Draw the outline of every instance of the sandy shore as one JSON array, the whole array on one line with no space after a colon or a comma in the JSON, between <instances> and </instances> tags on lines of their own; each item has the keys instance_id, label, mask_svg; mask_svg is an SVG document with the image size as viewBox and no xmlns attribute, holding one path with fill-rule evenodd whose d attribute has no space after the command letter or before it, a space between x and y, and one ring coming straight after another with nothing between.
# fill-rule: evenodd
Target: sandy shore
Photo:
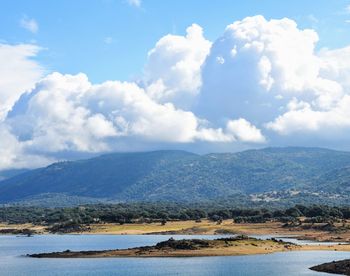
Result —
<instances>
[{"instance_id":1,"label":"sandy shore","mask_svg":"<svg viewBox=\"0 0 350 276\"><path fill-rule=\"evenodd\" d=\"M204 219L202 222L197 223L193 221L181 221L169 222L165 225L161 225L160 223L142 224L126 224L122 225L110 224L104 224L90 225L91 229L88 233L97 234L151 234L168 234L172 235L177 234L202 235L225 234L261 235L286 236L294 236L305 240L328 241L337 241L350 242L350 231L332 231L332 232L324 230L307 229L300 227L294 227L288 228L282 226L285 224L278 222L256 223L244 223L240 224L234 223L230 220L226 220L219 224Z\"/></svg>"},{"instance_id":2,"label":"sandy shore","mask_svg":"<svg viewBox=\"0 0 350 276\"><path fill-rule=\"evenodd\" d=\"M344 242L350 242L350 231L329 231L317 229L307 229L304 227L283 227L283 223L278 222L256 223L257 224L249 223L237 224L232 222L232 220L226 220L219 224L206 220L200 222L188 221L176 221L168 222L164 225L157 223L151 223L115 224L91 224L88 231L71 233L74 234L105 234L124 235L147 234L165 234L174 235L178 234L199 235L228 234L261 235L286 236L292 236L307 240ZM29 224L10 225L6 224L0 224L0 232L5 229L29 229L34 231L39 234L49 234L44 226L37 226Z\"/></svg>"}]
</instances>

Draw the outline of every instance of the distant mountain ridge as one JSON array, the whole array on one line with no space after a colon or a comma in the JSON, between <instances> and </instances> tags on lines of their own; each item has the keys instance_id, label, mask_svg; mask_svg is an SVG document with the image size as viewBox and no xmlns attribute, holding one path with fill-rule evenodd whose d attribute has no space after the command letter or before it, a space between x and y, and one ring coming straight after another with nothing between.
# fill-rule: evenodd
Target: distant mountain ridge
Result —
<instances>
[{"instance_id":1,"label":"distant mountain ridge","mask_svg":"<svg viewBox=\"0 0 350 276\"><path fill-rule=\"evenodd\" d=\"M131 153L116 153L85 160L54 163L47 167L29 171L4 180L0 182L0 203L7 203L30 200L34 198L37 200L48 195L55 195L55 201L59 200L61 194L68 202L70 198L93 201L104 201L108 200L121 201L195 201L212 200L232 196L242 195L247 197L274 193L274 194L294 190L293 195L302 194L304 198L309 194L314 197L318 195L328 198L342 198L345 202L350 196L350 153L319 148L304 148L288 147L286 148L269 148L232 153L216 153L200 155L184 151L174 151L176 150Z\"/></svg>"}]
</instances>

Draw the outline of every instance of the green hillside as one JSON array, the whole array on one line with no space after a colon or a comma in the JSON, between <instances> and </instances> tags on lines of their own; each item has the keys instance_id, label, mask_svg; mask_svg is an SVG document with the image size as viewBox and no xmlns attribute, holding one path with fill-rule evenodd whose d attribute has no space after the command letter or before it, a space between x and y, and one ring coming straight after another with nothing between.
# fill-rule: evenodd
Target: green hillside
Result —
<instances>
[{"instance_id":1,"label":"green hillside","mask_svg":"<svg viewBox=\"0 0 350 276\"><path fill-rule=\"evenodd\" d=\"M283 194L284 200L286 191L296 191L305 198L309 194L315 197L315 193L321 193L323 197L328 198L330 193L345 196L350 196L350 153L317 148L267 148L260 150L252 150L236 153L198 155L182 151L162 151L131 153L120 153L105 155L92 159L77 161L56 163L44 168L38 169L24 173L0 182L0 203L6 203L27 200L44 198L51 194L55 196L56 202L61 196L66 200L70 198L103 201L197 201L233 197L241 194L248 197L257 196L263 199L265 194Z\"/></svg>"}]
</instances>

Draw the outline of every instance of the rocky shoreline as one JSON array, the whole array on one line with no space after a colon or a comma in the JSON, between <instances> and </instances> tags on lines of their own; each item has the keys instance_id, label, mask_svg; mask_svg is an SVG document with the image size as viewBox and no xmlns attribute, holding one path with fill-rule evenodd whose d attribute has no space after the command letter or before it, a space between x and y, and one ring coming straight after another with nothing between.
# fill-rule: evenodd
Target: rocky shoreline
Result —
<instances>
[{"instance_id":1,"label":"rocky shoreline","mask_svg":"<svg viewBox=\"0 0 350 276\"><path fill-rule=\"evenodd\" d=\"M310 268L312 270L319 272L324 272L328 273L346 275L350 275L350 259L345 259L347 260L335 261L328 263L321 264Z\"/></svg>"}]
</instances>

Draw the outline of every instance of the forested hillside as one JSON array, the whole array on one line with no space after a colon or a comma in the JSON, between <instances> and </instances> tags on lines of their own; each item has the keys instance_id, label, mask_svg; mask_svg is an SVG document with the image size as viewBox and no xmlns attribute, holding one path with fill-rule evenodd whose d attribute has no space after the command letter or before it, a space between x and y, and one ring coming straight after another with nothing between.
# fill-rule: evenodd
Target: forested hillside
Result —
<instances>
[{"instance_id":1,"label":"forested hillside","mask_svg":"<svg viewBox=\"0 0 350 276\"><path fill-rule=\"evenodd\" d=\"M20 201L39 201L46 198L54 198L59 202L61 198L68 202L121 201L198 201L220 199L241 196L246 200L274 202L290 200L297 204L300 197L301 202L308 201L327 200L327 204L334 202L346 201L350 194L350 153L317 148L268 148L260 150L252 150L236 153L223 153L200 155L182 151L162 151L131 153L119 153L106 155L86 160L55 163L45 168L38 169L18 175L0 182L0 203L6 203Z\"/></svg>"}]
</instances>

